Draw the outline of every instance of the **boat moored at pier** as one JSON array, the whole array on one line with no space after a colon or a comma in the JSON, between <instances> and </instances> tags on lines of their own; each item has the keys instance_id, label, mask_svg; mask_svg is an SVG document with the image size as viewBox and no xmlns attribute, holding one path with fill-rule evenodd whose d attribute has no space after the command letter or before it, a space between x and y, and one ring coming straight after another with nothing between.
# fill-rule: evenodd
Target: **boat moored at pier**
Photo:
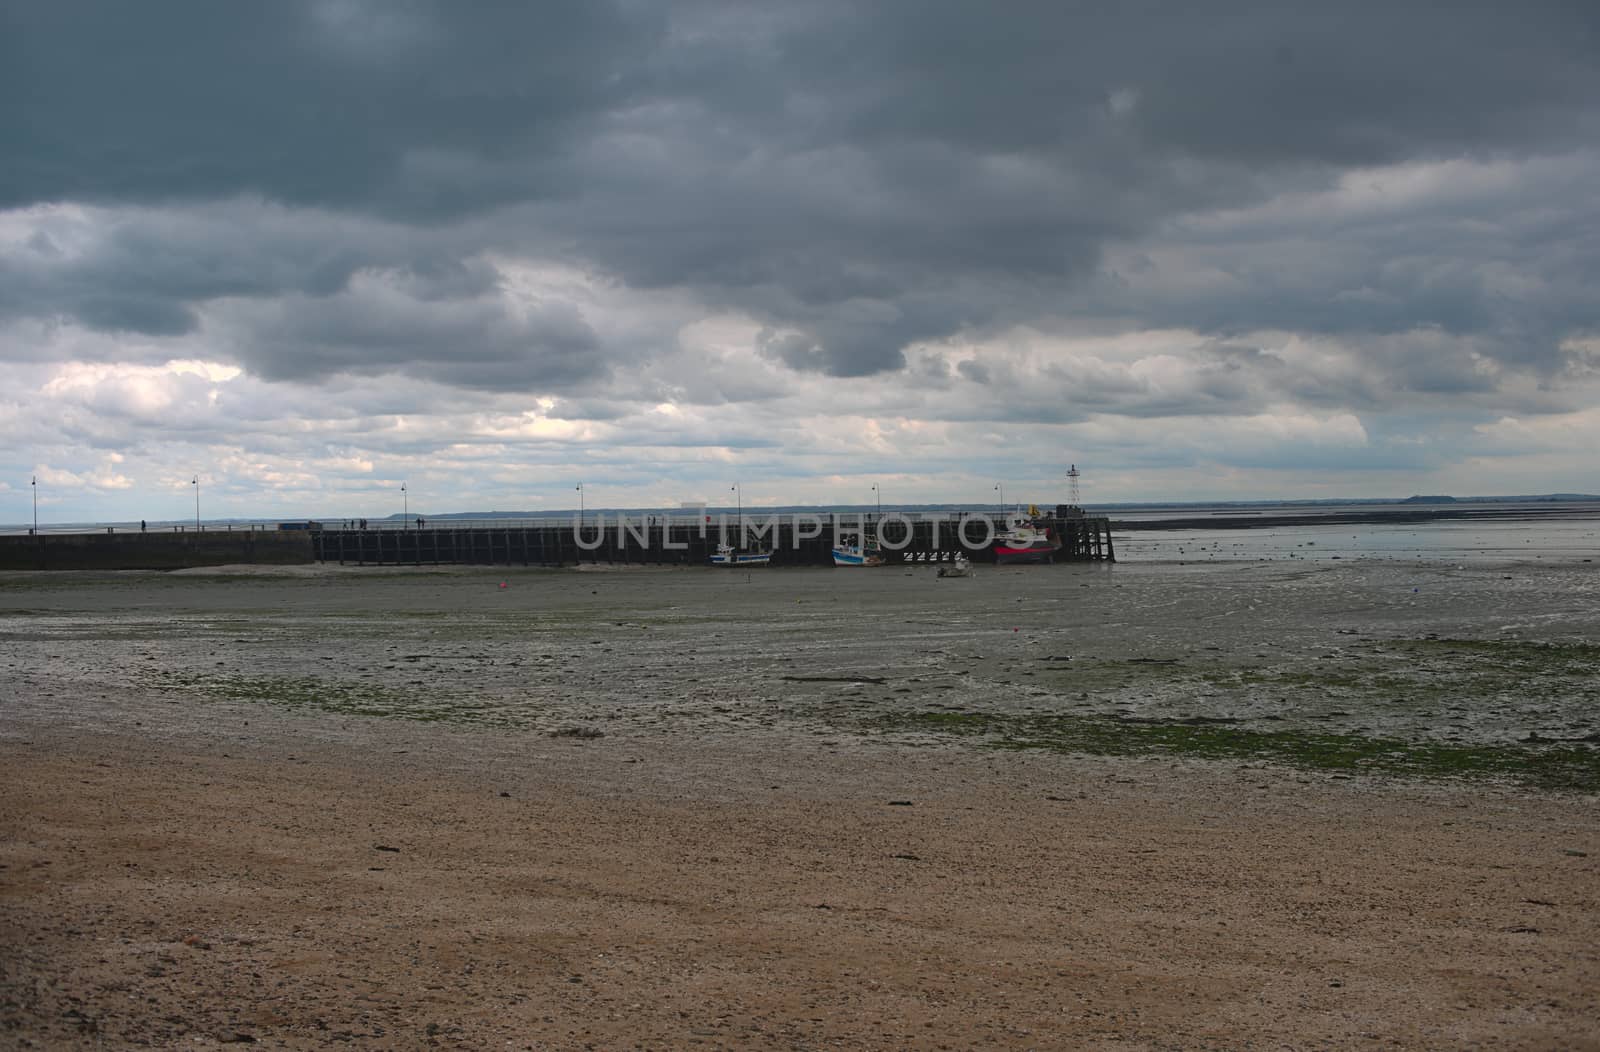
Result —
<instances>
[{"instance_id":1,"label":"boat moored at pier","mask_svg":"<svg viewBox=\"0 0 1600 1052\"><path fill-rule=\"evenodd\" d=\"M752 567L769 565L772 555L772 551L737 551L730 545L720 545L709 558L709 563L714 566Z\"/></svg>"},{"instance_id":2,"label":"boat moored at pier","mask_svg":"<svg viewBox=\"0 0 1600 1052\"><path fill-rule=\"evenodd\" d=\"M886 561L879 542L873 538L865 538L859 533L843 534L832 550L834 566L883 566Z\"/></svg>"},{"instance_id":3,"label":"boat moored at pier","mask_svg":"<svg viewBox=\"0 0 1600 1052\"><path fill-rule=\"evenodd\" d=\"M1049 526L1042 524L1031 518L1015 516L1009 522L1005 531L997 535L993 548L996 562L1001 564L1050 563L1062 543L1053 535Z\"/></svg>"}]
</instances>

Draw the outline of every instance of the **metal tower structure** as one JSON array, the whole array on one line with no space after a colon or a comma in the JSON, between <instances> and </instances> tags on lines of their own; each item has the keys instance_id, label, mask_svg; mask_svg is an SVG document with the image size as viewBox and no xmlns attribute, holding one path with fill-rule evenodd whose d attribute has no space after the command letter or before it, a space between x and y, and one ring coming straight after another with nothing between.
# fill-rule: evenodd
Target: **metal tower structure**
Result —
<instances>
[{"instance_id":1,"label":"metal tower structure","mask_svg":"<svg viewBox=\"0 0 1600 1052\"><path fill-rule=\"evenodd\" d=\"M1069 502L1072 507L1081 507L1080 486L1079 479L1081 474L1073 463L1066 474L1069 482Z\"/></svg>"}]
</instances>

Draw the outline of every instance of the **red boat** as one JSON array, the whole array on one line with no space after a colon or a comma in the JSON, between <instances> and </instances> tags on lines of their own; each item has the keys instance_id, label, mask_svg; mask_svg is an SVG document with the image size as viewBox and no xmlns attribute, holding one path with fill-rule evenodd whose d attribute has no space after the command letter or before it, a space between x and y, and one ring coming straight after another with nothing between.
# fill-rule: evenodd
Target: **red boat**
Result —
<instances>
[{"instance_id":1,"label":"red boat","mask_svg":"<svg viewBox=\"0 0 1600 1052\"><path fill-rule=\"evenodd\" d=\"M1049 528L1036 524L1033 520L1019 516L1012 519L1004 532L997 535L994 546L996 562L1000 564L1051 563L1054 554L1061 546L1059 539L1053 536Z\"/></svg>"}]
</instances>

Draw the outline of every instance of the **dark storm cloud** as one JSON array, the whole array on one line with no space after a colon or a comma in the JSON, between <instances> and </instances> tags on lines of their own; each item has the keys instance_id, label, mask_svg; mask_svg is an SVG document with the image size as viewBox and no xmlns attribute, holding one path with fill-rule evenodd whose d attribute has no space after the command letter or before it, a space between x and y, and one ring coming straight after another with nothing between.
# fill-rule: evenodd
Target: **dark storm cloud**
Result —
<instances>
[{"instance_id":1,"label":"dark storm cloud","mask_svg":"<svg viewBox=\"0 0 1600 1052\"><path fill-rule=\"evenodd\" d=\"M350 0L235 5L193 0L146 5L67 0L61 4L6 3L0 74L0 149L10 160L0 178L0 207L55 200L166 202L254 193L294 204L337 206L422 217L479 209L541 193L572 190L547 159L580 124L627 100L626 73L645 61L663 29L657 16L598 2L466 5Z\"/></svg>"},{"instance_id":2,"label":"dark storm cloud","mask_svg":"<svg viewBox=\"0 0 1600 1052\"><path fill-rule=\"evenodd\" d=\"M244 342L275 348L258 366L265 375L309 375L314 361L351 369L406 368L456 383L489 383L539 360L527 377L594 376L612 351L568 322L512 322L484 306L491 277L472 261L488 248L594 268L636 288L684 288L709 307L745 311L768 329L758 349L793 369L853 377L905 368L907 345L1063 314L1114 314L1226 336L1262 327L1375 336L1430 329L1478 338L1478 353L1550 371L1561 336L1594 324L1592 248L1558 264L1537 256L1538 223L1460 222L1441 243L1436 229L1401 216L1348 244L1276 246L1272 259L1253 261L1224 232L1211 247L1234 283L1202 294L1150 282L1121 289L1097 275L1107 245L1170 236L1180 217L1255 205L1285 190L1325 188L1350 167L1572 153L1600 133L1600 9L1588 4L1195 5L926 3L715 5L330 2L273 4L7 3L0 49L0 208L64 201L165 206L261 199L326 215L356 214L399 234L354 238L336 222L276 252L269 220L239 246L118 234L93 261L10 260L0 310L71 316L92 327L170 336L195 326L195 309L217 298L261 299L282 323ZM361 268L409 272L444 314L382 335L335 303ZM1593 196L1573 183L1545 209L1593 227ZM1491 271L1509 262L1536 278L1511 295ZM1443 390L1472 378L1455 366L1415 382Z\"/></svg>"},{"instance_id":3,"label":"dark storm cloud","mask_svg":"<svg viewBox=\"0 0 1600 1052\"><path fill-rule=\"evenodd\" d=\"M1357 5L1254 3L1183 5L1044 3L1006 8L1015 17L997 17L957 2L862 5L864 24L842 39L827 22L816 24L800 54L832 57L825 67L853 105L843 111L845 124L867 140L887 136L964 142L988 151L1029 152L1048 145L1071 146L1099 105L1117 106L1114 90L1130 92L1125 118L1145 150L1256 166L1284 162L1374 165L1412 158L1556 143L1583 144L1597 78L1594 60L1600 25L1595 6L1571 1L1510 7L1493 3Z\"/></svg>"}]
</instances>

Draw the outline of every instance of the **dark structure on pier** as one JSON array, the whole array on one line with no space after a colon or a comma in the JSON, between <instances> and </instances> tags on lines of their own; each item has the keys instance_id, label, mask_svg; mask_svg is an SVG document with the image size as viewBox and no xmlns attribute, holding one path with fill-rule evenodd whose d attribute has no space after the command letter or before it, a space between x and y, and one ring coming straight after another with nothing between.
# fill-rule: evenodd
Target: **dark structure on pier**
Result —
<instances>
[{"instance_id":1,"label":"dark structure on pier","mask_svg":"<svg viewBox=\"0 0 1600 1052\"><path fill-rule=\"evenodd\" d=\"M503 524L475 524L470 520L412 528L365 529L327 526L310 531L316 560L361 565L445 565L449 564L557 566L593 563L660 565L704 565L722 542L738 545L740 531L736 516L635 515L623 518L603 515L587 517L581 527L572 519ZM882 533L890 546L883 551L889 564L943 562L964 551L973 562L993 561L993 539L1007 526L1000 517L979 514L935 522L885 514ZM756 515L744 514L744 546L772 550L772 566L831 566L836 523L831 515ZM1115 561L1109 519L1086 516L1078 509L1062 506L1042 521L1061 542L1053 562ZM838 533L877 530L876 515L838 516Z\"/></svg>"},{"instance_id":2,"label":"dark structure on pier","mask_svg":"<svg viewBox=\"0 0 1600 1052\"><path fill-rule=\"evenodd\" d=\"M312 535L265 528L236 530L215 528L198 531L139 532L135 530L6 536L0 538L0 570L160 570L238 564L273 565L309 564L315 559Z\"/></svg>"}]
</instances>

